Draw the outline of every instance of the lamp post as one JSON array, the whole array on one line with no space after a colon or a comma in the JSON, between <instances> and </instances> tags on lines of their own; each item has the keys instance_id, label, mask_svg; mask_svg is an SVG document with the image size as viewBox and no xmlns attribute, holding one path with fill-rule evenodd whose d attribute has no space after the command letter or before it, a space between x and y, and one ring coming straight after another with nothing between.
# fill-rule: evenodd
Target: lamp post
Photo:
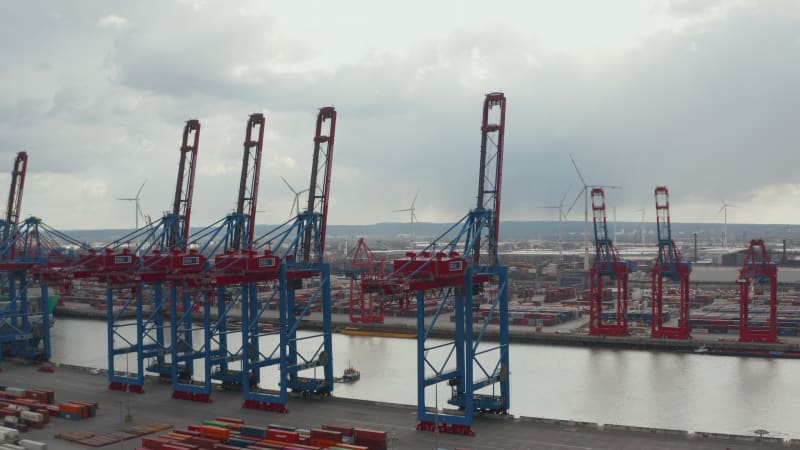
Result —
<instances>
[{"instance_id":1,"label":"lamp post","mask_svg":"<svg viewBox=\"0 0 800 450\"><path fill-rule=\"evenodd\" d=\"M131 409L131 393L129 387L127 394L127 414L125 417L125 422L129 422L132 421ZM130 378L129 365L129 355L130 354L126 353L126 377Z\"/></svg>"},{"instance_id":2,"label":"lamp post","mask_svg":"<svg viewBox=\"0 0 800 450\"><path fill-rule=\"evenodd\" d=\"M435 450L439 450L439 437L438 418L439 414L438 393L438 388L439 384L437 382L435 385L435 431L434 429L435 437Z\"/></svg>"}]
</instances>

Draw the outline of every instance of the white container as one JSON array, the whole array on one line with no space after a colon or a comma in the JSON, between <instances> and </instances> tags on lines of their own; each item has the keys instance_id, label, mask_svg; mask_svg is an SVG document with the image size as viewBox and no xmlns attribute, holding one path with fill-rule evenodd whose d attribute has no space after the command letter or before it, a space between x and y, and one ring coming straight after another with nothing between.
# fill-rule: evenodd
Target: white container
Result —
<instances>
[{"instance_id":1,"label":"white container","mask_svg":"<svg viewBox=\"0 0 800 450\"><path fill-rule=\"evenodd\" d=\"M6 387L6 394L10 397L25 397L26 394L26 390L24 389L12 387Z\"/></svg>"},{"instance_id":2,"label":"white container","mask_svg":"<svg viewBox=\"0 0 800 450\"><path fill-rule=\"evenodd\" d=\"M42 423L44 420L44 415L41 413L34 412L28 411L22 411L21 414L21 418L26 420L30 422L38 423Z\"/></svg>"},{"instance_id":3,"label":"white container","mask_svg":"<svg viewBox=\"0 0 800 450\"><path fill-rule=\"evenodd\" d=\"M25 448L21 446L8 443L1 445L0 449L5 450L25 450Z\"/></svg>"},{"instance_id":4,"label":"white container","mask_svg":"<svg viewBox=\"0 0 800 450\"><path fill-rule=\"evenodd\" d=\"M18 439L19 438L19 434L18 430L11 428L0 426L0 433L4 433L6 436L6 440L10 441L14 441Z\"/></svg>"},{"instance_id":5,"label":"white container","mask_svg":"<svg viewBox=\"0 0 800 450\"><path fill-rule=\"evenodd\" d=\"M5 423L14 424L14 425L18 423L19 422L19 418L16 416L10 415L8 415L4 417L3 422Z\"/></svg>"},{"instance_id":6,"label":"white container","mask_svg":"<svg viewBox=\"0 0 800 450\"><path fill-rule=\"evenodd\" d=\"M24 440L20 440L19 444L23 447L28 450L47 450L47 443L44 443L26 439L22 439Z\"/></svg>"}]
</instances>

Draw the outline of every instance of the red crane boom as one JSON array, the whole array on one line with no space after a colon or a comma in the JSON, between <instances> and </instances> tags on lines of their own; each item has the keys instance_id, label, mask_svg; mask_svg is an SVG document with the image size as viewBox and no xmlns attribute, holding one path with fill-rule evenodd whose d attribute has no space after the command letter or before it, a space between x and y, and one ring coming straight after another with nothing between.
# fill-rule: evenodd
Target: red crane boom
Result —
<instances>
[{"instance_id":1,"label":"red crane boom","mask_svg":"<svg viewBox=\"0 0 800 450\"><path fill-rule=\"evenodd\" d=\"M493 242L489 244L494 247L499 241L500 208L501 204L502 171L505 127L506 99L503 93L496 92L485 95L482 118L480 160L478 184L477 209L493 209ZM478 236L474 249L473 260L475 265L479 265L481 250L480 236ZM496 257L496 248L489 248L489 254ZM487 145L490 141L494 144L491 148ZM494 153L490 153L490 149L494 149ZM493 109L497 112L492 114Z\"/></svg>"},{"instance_id":2,"label":"red crane boom","mask_svg":"<svg viewBox=\"0 0 800 450\"><path fill-rule=\"evenodd\" d=\"M336 112L334 107L324 107L319 110L316 122L312 168L307 206L307 212L319 215L319 222L318 235L314 240L319 246L317 258L322 261L325 248L326 229L334 145L336 122ZM308 263L311 259L313 227L308 227L306 233L302 248L301 260Z\"/></svg>"},{"instance_id":3,"label":"red crane boom","mask_svg":"<svg viewBox=\"0 0 800 450\"><path fill-rule=\"evenodd\" d=\"M168 248L185 251L189 236L190 220L196 161L200 134L200 122L195 119L187 121L183 133L182 144L180 148L180 161L172 213L177 220L172 224L172 231L167 242Z\"/></svg>"},{"instance_id":4,"label":"red crane boom","mask_svg":"<svg viewBox=\"0 0 800 450\"><path fill-rule=\"evenodd\" d=\"M237 215L241 218L245 218L247 232L245 243L242 242L242 226L236 227L231 250L251 249L254 238L261 157L265 127L265 119L262 113L255 113L250 116L247 124L239 192L237 202Z\"/></svg>"},{"instance_id":5,"label":"red crane boom","mask_svg":"<svg viewBox=\"0 0 800 450\"><path fill-rule=\"evenodd\" d=\"M6 222L7 226L13 227L17 225L20 217L24 184L26 174L28 157L26 152L19 152L16 157L12 173L6 217Z\"/></svg>"}]
</instances>

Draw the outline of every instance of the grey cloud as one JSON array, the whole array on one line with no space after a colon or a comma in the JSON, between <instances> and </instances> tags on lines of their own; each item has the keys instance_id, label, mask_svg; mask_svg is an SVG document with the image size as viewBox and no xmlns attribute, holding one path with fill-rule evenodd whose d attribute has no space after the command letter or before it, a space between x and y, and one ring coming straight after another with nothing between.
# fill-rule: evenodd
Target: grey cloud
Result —
<instances>
[{"instance_id":1,"label":"grey cloud","mask_svg":"<svg viewBox=\"0 0 800 450\"><path fill-rule=\"evenodd\" d=\"M244 123L249 112L266 111L268 140L262 174L263 224L283 218L292 200L278 174L301 186L308 176L315 109L332 103L340 113L334 166L332 224L403 220L390 210L405 207L419 188L418 214L421 220L455 220L473 205L476 187L481 102L485 93L503 89L509 98L503 216L510 219L552 218L552 212L535 206L555 204L572 183L571 198L577 193L577 180L566 153L574 154L589 182L622 185L626 189L607 193L610 201L633 209L652 204L652 187L659 182L670 186L676 206L683 200L716 202L721 192L731 204L770 182L792 183L795 179L798 104L798 7L792 2L747 5L701 25L651 37L613 64L589 68L566 56L544 52L532 40L501 28L455 31L442 41L425 43L403 55L372 52L349 63L321 69L291 71L286 68L314 61L316 50L275 31L281 17L241 16L237 10L167 2L156 17L146 5L122 4L111 10L102 3L85 3L78 9L53 4L41 19L29 8L6 8L0 37L16 36L40 21L53 31L50 41L34 36L16 46L0 38L0 47L13 63L0 71L1 88L0 171L12 161L14 152L25 149L31 153L31 170L74 175L86 174L110 180L104 227L128 225L128 206L112 199L132 192L147 178L144 208L154 216L167 207L175 176L180 130L188 117L200 118L203 126L196 195L195 224L202 225L222 216L232 208L237 176L223 169L239 165ZM129 20L121 29L102 29L97 21L112 14ZM72 227L94 226L74 216Z\"/></svg>"}]
</instances>

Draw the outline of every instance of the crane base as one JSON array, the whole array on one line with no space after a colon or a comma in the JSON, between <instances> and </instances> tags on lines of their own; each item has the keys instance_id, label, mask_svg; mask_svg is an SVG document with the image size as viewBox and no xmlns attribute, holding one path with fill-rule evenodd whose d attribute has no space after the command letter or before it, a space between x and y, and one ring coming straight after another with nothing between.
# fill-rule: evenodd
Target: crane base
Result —
<instances>
[{"instance_id":1,"label":"crane base","mask_svg":"<svg viewBox=\"0 0 800 450\"><path fill-rule=\"evenodd\" d=\"M212 401L209 394L205 393L200 393L180 391L173 391L172 398L177 399L193 401L200 402L211 403Z\"/></svg>"},{"instance_id":2,"label":"crane base","mask_svg":"<svg viewBox=\"0 0 800 450\"><path fill-rule=\"evenodd\" d=\"M251 400L245 400L243 404L243 408L282 413L287 413L289 412L285 404L264 402L265 401Z\"/></svg>"},{"instance_id":3,"label":"crane base","mask_svg":"<svg viewBox=\"0 0 800 450\"><path fill-rule=\"evenodd\" d=\"M475 433L472 431L471 426L454 424L438 423L438 430L436 422L424 421L419 421L416 429L420 431L427 431L468 436L475 436Z\"/></svg>"}]
</instances>

